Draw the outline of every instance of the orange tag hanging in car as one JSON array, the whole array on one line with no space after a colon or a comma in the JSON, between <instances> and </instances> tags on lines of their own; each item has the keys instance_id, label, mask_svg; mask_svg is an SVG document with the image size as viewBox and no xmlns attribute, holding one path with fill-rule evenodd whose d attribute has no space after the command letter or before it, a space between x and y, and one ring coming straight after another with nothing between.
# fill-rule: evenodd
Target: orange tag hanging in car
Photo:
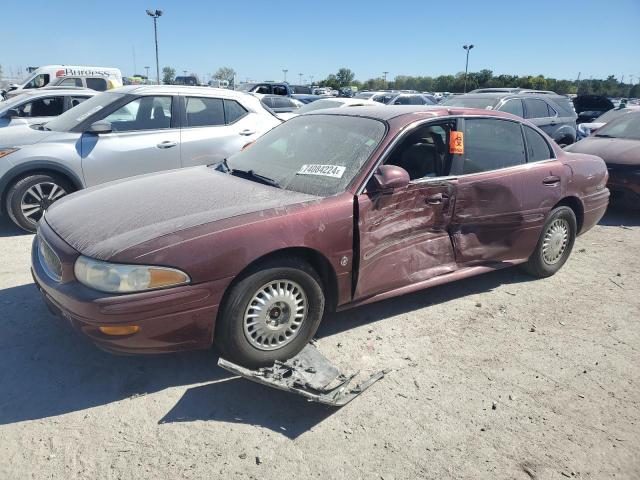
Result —
<instances>
[{"instance_id":1,"label":"orange tag hanging in car","mask_svg":"<svg viewBox=\"0 0 640 480\"><path fill-rule=\"evenodd\" d=\"M464 136L463 132L459 131L450 131L450 154L464 155Z\"/></svg>"}]
</instances>

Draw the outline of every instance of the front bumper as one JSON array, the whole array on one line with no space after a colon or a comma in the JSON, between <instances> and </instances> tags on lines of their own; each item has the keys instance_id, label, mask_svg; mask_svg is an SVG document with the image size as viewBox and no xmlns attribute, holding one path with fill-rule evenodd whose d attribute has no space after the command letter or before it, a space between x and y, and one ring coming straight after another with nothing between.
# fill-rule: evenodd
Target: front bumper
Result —
<instances>
[{"instance_id":1,"label":"front bumper","mask_svg":"<svg viewBox=\"0 0 640 480\"><path fill-rule=\"evenodd\" d=\"M40 262L36 236L32 250L32 275L50 310L58 316L67 320L73 328L81 332L103 350L120 353L145 354L161 353L208 348L212 342L218 307L224 291L230 280L226 279L141 293L115 295L98 292L78 283L73 274L73 265L79 254L54 233L44 220L40 223L38 235L44 239L59 258L62 268L61 280L57 281L50 276ZM99 326L139 325L139 332L123 336L113 336L102 333Z\"/></svg>"}]
</instances>

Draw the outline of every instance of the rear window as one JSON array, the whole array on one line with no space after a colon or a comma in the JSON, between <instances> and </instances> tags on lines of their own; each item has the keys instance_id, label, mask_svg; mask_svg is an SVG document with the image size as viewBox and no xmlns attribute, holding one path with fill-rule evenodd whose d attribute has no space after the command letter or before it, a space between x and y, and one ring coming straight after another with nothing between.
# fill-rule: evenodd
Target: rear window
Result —
<instances>
[{"instance_id":1,"label":"rear window","mask_svg":"<svg viewBox=\"0 0 640 480\"><path fill-rule=\"evenodd\" d=\"M224 100L224 104L226 123L229 124L233 123L245 116L248 113L246 109L235 100Z\"/></svg>"},{"instance_id":2,"label":"rear window","mask_svg":"<svg viewBox=\"0 0 640 480\"><path fill-rule=\"evenodd\" d=\"M216 126L225 124L223 101L222 99L201 97L186 97L186 113L187 127Z\"/></svg>"},{"instance_id":3,"label":"rear window","mask_svg":"<svg viewBox=\"0 0 640 480\"><path fill-rule=\"evenodd\" d=\"M532 162L550 159L553 158L552 152L546 140L537 132L528 126L524 126L525 138L527 143L528 161Z\"/></svg>"},{"instance_id":4,"label":"rear window","mask_svg":"<svg viewBox=\"0 0 640 480\"><path fill-rule=\"evenodd\" d=\"M546 102L542 100L538 99L525 99L524 101L527 112L526 114L526 118L543 118L551 116Z\"/></svg>"}]
</instances>

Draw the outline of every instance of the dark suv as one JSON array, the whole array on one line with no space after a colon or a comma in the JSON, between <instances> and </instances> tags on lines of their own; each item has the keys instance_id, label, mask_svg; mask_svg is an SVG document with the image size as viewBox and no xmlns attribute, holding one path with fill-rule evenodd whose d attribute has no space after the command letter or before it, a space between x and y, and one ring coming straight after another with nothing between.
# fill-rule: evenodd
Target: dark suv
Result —
<instances>
[{"instance_id":1,"label":"dark suv","mask_svg":"<svg viewBox=\"0 0 640 480\"><path fill-rule=\"evenodd\" d=\"M469 108L489 109L507 112L527 119L546 133L562 147L576 142L576 120L577 116L572 103L568 97L549 91L543 91L515 89L479 89L464 95L452 97L444 101L441 105Z\"/></svg>"}]
</instances>

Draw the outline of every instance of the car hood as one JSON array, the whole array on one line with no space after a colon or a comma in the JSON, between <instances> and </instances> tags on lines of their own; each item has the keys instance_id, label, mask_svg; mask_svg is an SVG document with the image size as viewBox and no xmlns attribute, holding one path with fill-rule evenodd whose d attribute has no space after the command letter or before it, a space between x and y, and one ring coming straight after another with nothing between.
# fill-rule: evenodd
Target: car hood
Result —
<instances>
[{"instance_id":1,"label":"car hood","mask_svg":"<svg viewBox=\"0 0 640 480\"><path fill-rule=\"evenodd\" d=\"M58 132L41 130L33 128L27 123L21 123L0 129L0 148L22 146L36 144L57 133Z\"/></svg>"},{"instance_id":2,"label":"car hood","mask_svg":"<svg viewBox=\"0 0 640 480\"><path fill-rule=\"evenodd\" d=\"M618 139L592 136L578 142L569 146L565 150L569 152L595 155L600 157L608 164L631 165L640 165L640 140Z\"/></svg>"},{"instance_id":3,"label":"car hood","mask_svg":"<svg viewBox=\"0 0 640 480\"><path fill-rule=\"evenodd\" d=\"M207 167L195 167L141 176L133 179L113 182L72 194L57 202L47 211L44 218L51 228L66 242L83 255L102 260L108 260L118 253L141 243L196 226L250 213L320 199L315 196L284 190L232 176Z\"/></svg>"}]
</instances>

